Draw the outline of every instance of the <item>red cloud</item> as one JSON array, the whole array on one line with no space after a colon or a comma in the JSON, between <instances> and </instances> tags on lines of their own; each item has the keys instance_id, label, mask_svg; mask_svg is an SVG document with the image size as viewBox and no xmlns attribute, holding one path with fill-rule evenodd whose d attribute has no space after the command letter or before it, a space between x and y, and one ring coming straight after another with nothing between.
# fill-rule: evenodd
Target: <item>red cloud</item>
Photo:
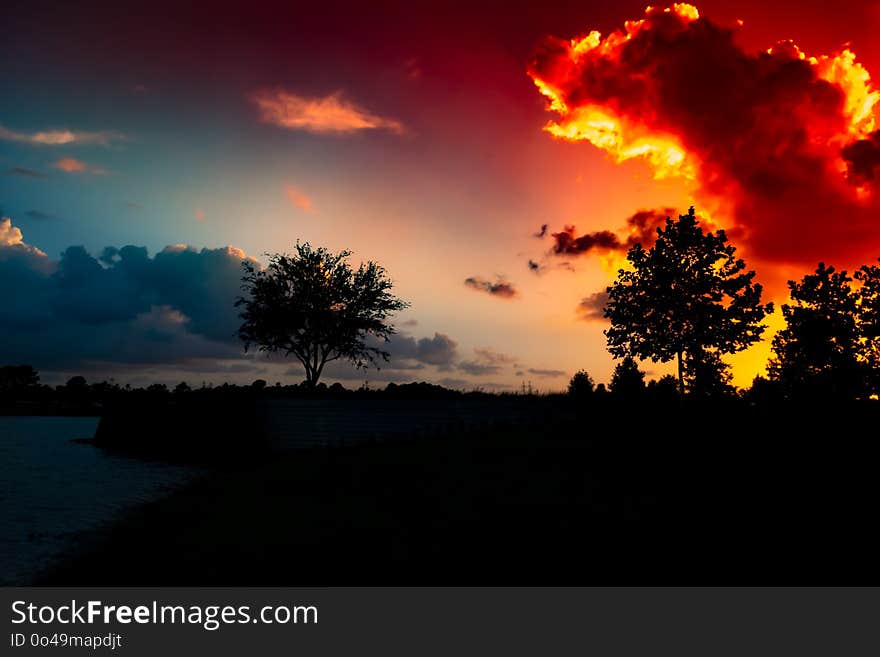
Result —
<instances>
[{"instance_id":1,"label":"red cloud","mask_svg":"<svg viewBox=\"0 0 880 657\"><path fill-rule=\"evenodd\" d=\"M852 264L875 258L880 248L880 179L878 172L880 137L875 131L875 107L880 95L870 87L870 76L848 49L832 56L808 57L789 41L760 52L745 51L735 39L735 31L700 16L693 6L678 4L670 9L649 9L643 19L629 22L603 39L597 31L574 39L549 38L542 44L528 71L558 117L546 129L560 139L589 141L619 161L637 157L646 159L657 177L672 176L691 179L698 206L714 208L715 218L747 252L766 262L810 264L825 258ZM582 246L613 248L612 234L593 233Z\"/></svg>"}]
</instances>

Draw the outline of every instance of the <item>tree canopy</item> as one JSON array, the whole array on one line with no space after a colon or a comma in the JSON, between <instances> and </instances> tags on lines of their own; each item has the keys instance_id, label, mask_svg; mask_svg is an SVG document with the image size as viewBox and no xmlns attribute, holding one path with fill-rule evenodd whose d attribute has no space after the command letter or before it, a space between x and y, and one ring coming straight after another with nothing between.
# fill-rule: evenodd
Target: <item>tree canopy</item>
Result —
<instances>
[{"instance_id":1,"label":"tree canopy","mask_svg":"<svg viewBox=\"0 0 880 657\"><path fill-rule=\"evenodd\" d=\"M389 354L378 346L396 332L389 320L390 315L410 305L391 294L392 283L381 266L371 260L354 269L348 264L349 251L334 252L297 242L293 254L273 254L265 270L245 260L242 284L245 293L235 304L242 308L239 335L248 350L252 345L265 352L277 352L297 358L305 369L306 384L312 388L316 385L327 363L339 359L348 361L358 368L388 360Z\"/></svg>"},{"instance_id":2,"label":"tree canopy","mask_svg":"<svg viewBox=\"0 0 880 657\"><path fill-rule=\"evenodd\" d=\"M857 313L861 342L861 357L869 371L869 385L871 394L880 395L880 264L862 265L854 275L857 281L861 283L858 293L858 302Z\"/></svg>"},{"instance_id":3,"label":"tree canopy","mask_svg":"<svg viewBox=\"0 0 880 657\"><path fill-rule=\"evenodd\" d=\"M40 378L38 373L31 365L8 365L6 366L0 366L0 392L5 391L9 391L38 385Z\"/></svg>"},{"instance_id":4,"label":"tree canopy","mask_svg":"<svg viewBox=\"0 0 880 657\"><path fill-rule=\"evenodd\" d=\"M728 241L724 231L704 232L692 208L676 220L667 217L665 228L658 228L656 243L648 250L638 243L626 254L630 268L619 270L617 278L607 290L609 298L603 313L612 323L605 332L609 350L616 357L630 356L662 363L677 358L680 390L694 389L709 365L722 374L720 355L737 352L760 340L765 327L762 321L767 313L772 311L772 304L761 304L762 286L754 282L755 271L746 270L746 263L735 255L736 249Z\"/></svg>"},{"instance_id":5,"label":"tree canopy","mask_svg":"<svg viewBox=\"0 0 880 657\"><path fill-rule=\"evenodd\" d=\"M645 390L645 372L639 369L637 362L631 356L627 356L615 366L610 383L610 389L613 394L621 398L635 398L642 394Z\"/></svg>"},{"instance_id":6,"label":"tree canopy","mask_svg":"<svg viewBox=\"0 0 880 657\"><path fill-rule=\"evenodd\" d=\"M865 393L867 366L860 354L862 350L859 316L859 296L853 288L853 278L844 272L820 262L815 273L806 275L799 281L788 281L791 303L782 305L782 311L787 324L773 339L772 347L774 356L767 367L771 380L780 383L789 395L798 396L822 395L840 398L858 396ZM866 316L871 316L867 303L865 309ZM872 272L868 271L864 274L870 281Z\"/></svg>"},{"instance_id":7,"label":"tree canopy","mask_svg":"<svg viewBox=\"0 0 880 657\"><path fill-rule=\"evenodd\" d=\"M593 393L594 387L594 383L592 377L584 370L580 370L574 374L570 380L568 388L568 393L573 397L581 399L588 397Z\"/></svg>"}]
</instances>

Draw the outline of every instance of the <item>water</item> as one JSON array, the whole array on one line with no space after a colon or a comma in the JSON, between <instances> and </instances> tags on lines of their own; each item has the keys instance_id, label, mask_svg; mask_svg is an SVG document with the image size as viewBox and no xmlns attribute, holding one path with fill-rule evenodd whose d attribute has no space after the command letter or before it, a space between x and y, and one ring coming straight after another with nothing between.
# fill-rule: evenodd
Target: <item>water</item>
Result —
<instances>
[{"instance_id":1,"label":"water","mask_svg":"<svg viewBox=\"0 0 880 657\"><path fill-rule=\"evenodd\" d=\"M197 468L150 462L109 454L91 445L74 443L72 439L93 437L98 418L42 417L0 417L0 585L26 584L36 573L60 559L74 547L78 533L111 521L127 508L138 503L155 499L204 471Z\"/></svg>"}]
</instances>

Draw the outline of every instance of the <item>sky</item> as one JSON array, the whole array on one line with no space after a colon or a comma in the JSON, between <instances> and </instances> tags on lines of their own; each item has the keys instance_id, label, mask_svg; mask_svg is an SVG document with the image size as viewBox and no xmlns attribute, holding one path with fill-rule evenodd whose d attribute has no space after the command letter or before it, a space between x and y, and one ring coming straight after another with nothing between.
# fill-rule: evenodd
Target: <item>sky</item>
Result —
<instances>
[{"instance_id":1,"label":"sky","mask_svg":"<svg viewBox=\"0 0 880 657\"><path fill-rule=\"evenodd\" d=\"M35 364L49 383L77 374L132 383L299 381L303 373L292 363L242 353L235 336L240 260L289 250L297 240L353 252L352 261L376 260L386 268L410 308L397 317L389 366L363 373L335 365L324 377L351 386L421 380L462 388L560 390L579 368L607 383L612 367L595 307L623 252L607 240L586 250L558 249L560 235L591 238L608 230L623 243L645 225L693 205L713 227L725 227L775 301L785 301L785 280L812 270L819 258L848 269L880 256L880 206L873 196L880 170L880 139L871 124L875 110L856 118L846 99L873 89L864 76L880 70L880 2L702 2L697 20L683 10L650 15L636 2L441 2L306 3L4 2L0 115L0 208L1 362ZM734 358L734 382L744 386L763 369L768 342ZM630 39L572 51L574 40L630 29ZM616 122L620 138L597 148L596 114ZM671 168L632 151L648 142L664 157L681 154L683 165ZM665 365L647 362L649 378L669 371ZM848 47L856 60L833 59ZM800 50L776 45L789 38Z\"/></svg>"}]
</instances>

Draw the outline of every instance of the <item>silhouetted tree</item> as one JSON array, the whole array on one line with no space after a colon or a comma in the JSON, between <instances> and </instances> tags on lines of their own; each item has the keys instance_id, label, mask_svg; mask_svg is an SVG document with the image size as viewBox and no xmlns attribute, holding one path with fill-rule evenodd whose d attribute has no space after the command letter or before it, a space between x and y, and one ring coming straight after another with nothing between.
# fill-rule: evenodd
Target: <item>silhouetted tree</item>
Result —
<instances>
[{"instance_id":1,"label":"silhouetted tree","mask_svg":"<svg viewBox=\"0 0 880 657\"><path fill-rule=\"evenodd\" d=\"M95 396L99 398L103 398L117 391L119 387L113 383L106 381L102 381L91 384L90 389Z\"/></svg>"},{"instance_id":2,"label":"silhouetted tree","mask_svg":"<svg viewBox=\"0 0 880 657\"><path fill-rule=\"evenodd\" d=\"M646 389L649 399L662 405L665 405L679 398L679 389L677 377L667 373L658 380L651 380L647 385Z\"/></svg>"},{"instance_id":3,"label":"silhouetted tree","mask_svg":"<svg viewBox=\"0 0 880 657\"><path fill-rule=\"evenodd\" d=\"M82 375L77 375L72 377L67 381L66 386L70 391L84 391L88 388L87 381Z\"/></svg>"},{"instance_id":4,"label":"silhouetted tree","mask_svg":"<svg viewBox=\"0 0 880 657\"><path fill-rule=\"evenodd\" d=\"M18 390L37 385L40 379L38 372L31 365L10 365L0 367L0 391L5 392Z\"/></svg>"},{"instance_id":5,"label":"silhouetted tree","mask_svg":"<svg viewBox=\"0 0 880 657\"><path fill-rule=\"evenodd\" d=\"M178 394L182 394L190 392L191 388L186 382L182 381L174 387L174 393Z\"/></svg>"},{"instance_id":6,"label":"silhouetted tree","mask_svg":"<svg viewBox=\"0 0 880 657\"><path fill-rule=\"evenodd\" d=\"M754 378L751 387L746 391L745 395L748 400L756 404L765 405L771 405L776 404L784 399L783 390L778 382L759 375Z\"/></svg>"},{"instance_id":7,"label":"silhouetted tree","mask_svg":"<svg viewBox=\"0 0 880 657\"><path fill-rule=\"evenodd\" d=\"M635 360L631 356L627 356L615 366L610 383L610 389L613 394L621 398L628 399L639 397L644 393L645 389L645 382L644 384L645 373L639 369L638 365Z\"/></svg>"},{"instance_id":8,"label":"silhouetted tree","mask_svg":"<svg viewBox=\"0 0 880 657\"><path fill-rule=\"evenodd\" d=\"M593 381L589 374L583 369L574 374L569 383L568 390L568 394L573 397L579 399L583 399L589 397L593 391L594 385Z\"/></svg>"},{"instance_id":9,"label":"silhouetted tree","mask_svg":"<svg viewBox=\"0 0 880 657\"><path fill-rule=\"evenodd\" d=\"M687 215L681 215L677 221L667 217L665 228L658 228L656 244L648 250L638 243L628 251L627 259L632 268L619 270L617 280L607 289L609 298L603 315L611 321L611 327L605 331L609 350L616 357L630 356L664 362L677 358L679 388L681 393L694 379L699 358L737 352L760 340L765 327L761 322L767 313L772 311L772 304L761 305L762 286L753 282L755 271L746 271L746 262L735 257L736 248L729 244L724 231L704 232L691 207Z\"/></svg>"},{"instance_id":10,"label":"silhouetted tree","mask_svg":"<svg viewBox=\"0 0 880 657\"><path fill-rule=\"evenodd\" d=\"M316 386L326 363L339 359L347 360L358 368L388 360L389 353L368 343L369 337L386 342L395 331L388 319L391 314L410 305L390 294L392 283L381 266L371 261L361 265L355 271L346 261L351 252L345 250L335 254L323 248L314 249L307 243L297 243L294 254L273 254L266 269L260 269L250 261L243 262L245 274L242 280L246 295L237 300L236 305L243 308L240 316L243 321L239 334L247 349L254 345L261 351L295 356L304 366L308 388Z\"/></svg>"},{"instance_id":11,"label":"silhouetted tree","mask_svg":"<svg viewBox=\"0 0 880 657\"><path fill-rule=\"evenodd\" d=\"M866 393L866 365L859 360L860 336L857 318L857 295L851 286L853 279L844 271L836 271L834 267L819 263L815 273L804 276L802 281L788 281L791 303L782 305L782 311L787 324L772 340L773 355L768 366L769 377L783 386L787 393L793 396L830 396L840 398L854 397Z\"/></svg>"},{"instance_id":12,"label":"silhouetted tree","mask_svg":"<svg viewBox=\"0 0 880 657\"><path fill-rule=\"evenodd\" d=\"M732 376L729 370L729 365L723 361L717 351L694 350L686 354L686 369L690 374L689 390L691 394L706 398L715 398L733 394L735 390L730 383Z\"/></svg>"},{"instance_id":13,"label":"silhouetted tree","mask_svg":"<svg viewBox=\"0 0 880 657\"><path fill-rule=\"evenodd\" d=\"M860 358L865 364L868 370L870 394L880 394L880 266L873 264L863 266L853 275L862 284L858 291L857 312L859 331L861 342Z\"/></svg>"}]
</instances>

